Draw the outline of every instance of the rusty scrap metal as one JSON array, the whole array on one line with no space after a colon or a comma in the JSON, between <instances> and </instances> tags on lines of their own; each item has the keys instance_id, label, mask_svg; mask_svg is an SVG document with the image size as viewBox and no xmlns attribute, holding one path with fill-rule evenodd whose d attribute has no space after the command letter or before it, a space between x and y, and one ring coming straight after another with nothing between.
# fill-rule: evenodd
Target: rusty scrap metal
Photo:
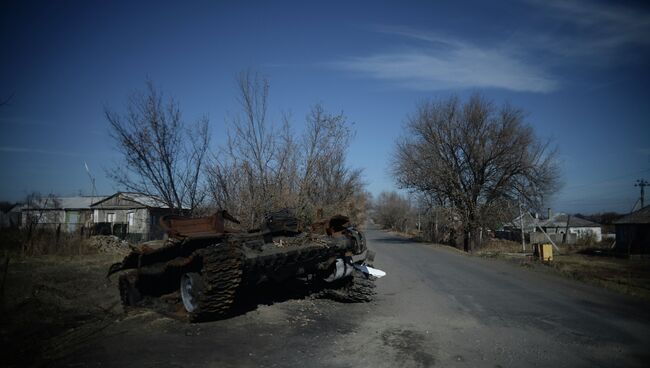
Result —
<instances>
[{"instance_id":1,"label":"rusty scrap metal","mask_svg":"<svg viewBox=\"0 0 650 368\"><path fill-rule=\"evenodd\" d=\"M136 248L119 263L114 264L109 268L108 275L128 269L120 278L120 294L125 305L130 305L143 295L159 296L181 290L184 304L192 319L201 318L207 314L224 314L230 307L240 285L255 285L266 280L281 280L299 275L317 275L321 280L330 274L333 266L337 260L363 263L367 255L364 236L351 226L348 217L339 215L314 223L308 232L302 232L302 225L287 209L267 215L264 229L251 232L236 231L226 226L226 221L240 223L224 210L208 217L192 219L175 216L165 216L160 221L170 238L165 246L156 248L145 245Z\"/></svg>"},{"instance_id":2,"label":"rusty scrap metal","mask_svg":"<svg viewBox=\"0 0 650 368\"><path fill-rule=\"evenodd\" d=\"M226 221L233 222L239 224L239 220L232 216L227 211L223 210L218 212L211 216L198 218L190 218L174 215L163 216L160 220L160 224L170 237L181 239L189 237L198 237L215 235L233 232L233 230L226 227Z\"/></svg>"}]
</instances>

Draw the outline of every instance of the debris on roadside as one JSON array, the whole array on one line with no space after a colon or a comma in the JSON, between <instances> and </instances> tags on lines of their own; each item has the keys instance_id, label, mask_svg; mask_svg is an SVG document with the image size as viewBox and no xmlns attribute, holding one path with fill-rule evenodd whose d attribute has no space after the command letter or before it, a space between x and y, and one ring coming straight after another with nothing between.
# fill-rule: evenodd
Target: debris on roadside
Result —
<instances>
[{"instance_id":1,"label":"debris on roadside","mask_svg":"<svg viewBox=\"0 0 650 368\"><path fill-rule=\"evenodd\" d=\"M367 249L364 235L352 225L347 217L340 215L318 221L307 230L288 210L269 214L260 228L243 231L238 228L231 228L226 221L240 223L225 211L218 212L212 216L200 218L187 218L169 215L161 218L161 224L168 234L168 244L153 248L143 245L134 248L121 262L113 264L109 269L108 275L122 271L119 277L119 290L121 299L125 307L138 305L151 299L159 299L166 294L180 294L182 306L192 321L229 315L241 290L266 282L280 283L295 278L306 280L314 287L335 290L335 299L348 302L366 302L372 299L375 279L386 274L370 267L365 261L371 262L374 255Z\"/></svg>"},{"instance_id":2,"label":"debris on roadside","mask_svg":"<svg viewBox=\"0 0 650 368\"><path fill-rule=\"evenodd\" d=\"M96 250L100 253L115 254L121 255L125 255L131 252L131 246L129 242L118 237L113 235L95 235L88 238L87 243L90 248Z\"/></svg>"}]
</instances>

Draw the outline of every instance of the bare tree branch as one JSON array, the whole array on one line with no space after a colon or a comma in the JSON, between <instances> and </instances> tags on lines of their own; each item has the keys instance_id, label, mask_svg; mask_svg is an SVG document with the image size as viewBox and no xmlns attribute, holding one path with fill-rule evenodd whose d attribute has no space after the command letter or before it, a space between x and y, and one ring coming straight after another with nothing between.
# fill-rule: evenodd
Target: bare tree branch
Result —
<instances>
[{"instance_id":1,"label":"bare tree branch","mask_svg":"<svg viewBox=\"0 0 650 368\"><path fill-rule=\"evenodd\" d=\"M269 84L265 78L249 71L238 75L237 83L242 114L230 120L227 144L214 159L209 171L210 192L216 204L234 214L247 226L257 226L268 212L284 208L293 208L306 223L313 220L318 209L322 209L324 214L345 213L361 216L365 200L361 198L364 194L360 170L352 170L346 166L345 160L353 132L344 115L334 115L327 113L321 105L315 105L307 117L304 132L301 136L293 131L290 123L291 117L287 114L283 114L280 125L275 123L267 116Z\"/></svg>"},{"instance_id":2,"label":"bare tree branch","mask_svg":"<svg viewBox=\"0 0 650 368\"><path fill-rule=\"evenodd\" d=\"M464 226L466 248L471 249L470 238L479 228L493 226L499 221L510 215L506 210L513 202L522 201L531 208L538 208L544 196L558 189L559 175L555 150L551 148L550 143L539 140L530 126L524 123L524 115L522 111L507 105L497 108L477 93L463 104L456 98L435 102L427 102L419 105L414 115L410 117L407 124L408 136L397 142L393 160L392 171L399 185L428 195L451 207L461 216Z\"/></svg>"},{"instance_id":3,"label":"bare tree branch","mask_svg":"<svg viewBox=\"0 0 650 368\"><path fill-rule=\"evenodd\" d=\"M146 91L133 94L127 104L125 113L120 114L105 108L105 116L109 123L111 136L116 144L116 148L122 155L123 161L107 174L127 190L142 193L160 198L166 205L175 210L187 209L191 212L200 204L205 196L203 185L203 167L210 141L208 119L204 118L188 128L182 119L179 105L172 99L164 100L162 93L155 88L152 82L148 80Z\"/></svg>"}]
</instances>

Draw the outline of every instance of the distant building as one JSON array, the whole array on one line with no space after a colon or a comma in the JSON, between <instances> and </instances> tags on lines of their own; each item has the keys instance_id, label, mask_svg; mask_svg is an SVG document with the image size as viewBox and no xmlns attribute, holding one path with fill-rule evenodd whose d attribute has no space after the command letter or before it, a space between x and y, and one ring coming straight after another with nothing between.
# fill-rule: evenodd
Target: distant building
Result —
<instances>
[{"instance_id":1,"label":"distant building","mask_svg":"<svg viewBox=\"0 0 650 368\"><path fill-rule=\"evenodd\" d=\"M506 231L520 232L523 225L524 233L535 232L537 227L543 220L539 219L538 215L529 213L526 212L518 216L509 222L503 225L501 230Z\"/></svg>"},{"instance_id":2,"label":"distant building","mask_svg":"<svg viewBox=\"0 0 650 368\"><path fill-rule=\"evenodd\" d=\"M101 196L78 196L76 197L47 197L32 201L26 204L21 207L21 226L26 227L36 225L42 228L60 229L65 232L74 232L93 223L91 204L96 201L105 198Z\"/></svg>"},{"instance_id":3,"label":"distant building","mask_svg":"<svg viewBox=\"0 0 650 368\"><path fill-rule=\"evenodd\" d=\"M631 254L650 254L650 204L614 222L616 234L616 240L615 249L620 252Z\"/></svg>"},{"instance_id":4,"label":"distant building","mask_svg":"<svg viewBox=\"0 0 650 368\"><path fill-rule=\"evenodd\" d=\"M577 239L584 239L589 237L593 237L595 241L600 242L602 239L601 225L597 223L575 216L570 216L564 213L558 213L553 215L548 219L541 222L539 226L550 235L551 234L565 234L568 230L568 234L575 234Z\"/></svg>"},{"instance_id":5,"label":"distant building","mask_svg":"<svg viewBox=\"0 0 650 368\"><path fill-rule=\"evenodd\" d=\"M576 243L578 239L585 239L591 237L599 243L602 239L602 232L600 224L584 219L562 213L552 214L549 208L548 218L542 219L537 215L526 213L522 214L503 226L502 231L497 232L497 237L504 238L517 241L521 241L521 230L523 224L523 231L527 241L534 243L539 243L548 242L548 237L558 244L564 242L570 244Z\"/></svg>"},{"instance_id":6,"label":"distant building","mask_svg":"<svg viewBox=\"0 0 650 368\"><path fill-rule=\"evenodd\" d=\"M172 211L163 201L158 198L139 193L123 192L118 192L111 196L105 198L92 204L93 216L93 221L97 224L103 223L109 225L112 233L122 233L128 236L129 240L134 241L142 241L163 238L164 232L159 223L160 217L166 214L170 214ZM115 230L118 228L122 230Z\"/></svg>"},{"instance_id":7,"label":"distant building","mask_svg":"<svg viewBox=\"0 0 650 368\"><path fill-rule=\"evenodd\" d=\"M21 207L21 227L36 226L41 229L48 229L71 233L80 232L87 234L112 234L134 241L157 239L164 237L164 232L158 223L161 216L172 213L171 209L158 198L138 193L118 192L110 196L47 197L34 201Z\"/></svg>"},{"instance_id":8,"label":"distant building","mask_svg":"<svg viewBox=\"0 0 650 368\"><path fill-rule=\"evenodd\" d=\"M21 222L21 205L15 205L6 212L0 212L0 228L16 228L20 226Z\"/></svg>"}]
</instances>

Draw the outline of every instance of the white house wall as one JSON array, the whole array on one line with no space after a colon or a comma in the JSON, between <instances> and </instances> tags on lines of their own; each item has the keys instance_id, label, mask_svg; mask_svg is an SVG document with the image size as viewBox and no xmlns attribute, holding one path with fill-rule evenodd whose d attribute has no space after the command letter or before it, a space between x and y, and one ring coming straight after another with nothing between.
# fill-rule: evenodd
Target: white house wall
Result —
<instances>
[{"instance_id":1,"label":"white house wall","mask_svg":"<svg viewBox=\"0 0 650 368\"><path fill-rule=\"evenodd\" d=\"M22 211L22 225L27 226L33 222L40 224L57 224L65 222L65 212L62 210L32 210L26 209Z\"/></svg>"},{"instance_id":2,"label":"white house wall","mask_svg":"<svg viewBox=\"0 0 650 368\"><path fill-rule=\"evenodd\" d=\"M601 228L599 227L570 227L569 230L570 233L576 234L579 239L583 238L588 236L588 234L592 234L594 235L597 242L598 242L602 241L602 237Z\"/></svg>"},{"instance_id":3,"label":"white house wall","mask_svg":"<svg viewBox=\"0 0 650 368\"><path fill-rule=\"evenodd\" d=\"M21 216L21 226L25 227L30 225L30 219L38 224L37 226L55 229L61 224L61 230L68 232L74 232L90 222L90 210L60 209L48 209L44 210L40 209L23 209Z\"/></svg>"},{"instance_id":4,"label":"white house wall","mask_svg":"<svg viewBox=\"0 0 650 368\"><path fill-rule=\"evenodd\" d=\"M114 214L115 216L113 224L119 223L124 224L128 223L128 213L134 213L133 218L133 224L129 226L129 233L148 233L149 231L150 220L149 211L147 208L139 208L135 209L95 209L94 214L94 223L108 222L108 214Z\"/></svg>"}]
</instances>

